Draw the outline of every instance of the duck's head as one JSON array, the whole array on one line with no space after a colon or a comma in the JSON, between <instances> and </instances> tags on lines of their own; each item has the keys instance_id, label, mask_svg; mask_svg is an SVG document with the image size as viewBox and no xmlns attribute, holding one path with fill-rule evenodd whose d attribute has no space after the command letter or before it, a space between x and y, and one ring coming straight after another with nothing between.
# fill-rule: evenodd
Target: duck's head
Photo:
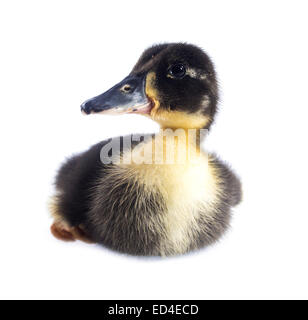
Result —
<instances>
[{"instance_id":1,"label":"duck's head","mask_svg":"<svg viewBox=\"0 0 308 320\"><path fill-rule=\"evenodd\" d=\"M162 128L173 128L194 129L209 128L215 115L218 96L217 82L213 65L209 57L199 48L193 45L178 43L172 43L153 46L145 51L141 56L130 74L119 83L104 93L86 101L81 106L82 112L86 114L94 113L113 114L120 114L133 113L146 115L160 124Z\"/></svg>"}]
</instances>

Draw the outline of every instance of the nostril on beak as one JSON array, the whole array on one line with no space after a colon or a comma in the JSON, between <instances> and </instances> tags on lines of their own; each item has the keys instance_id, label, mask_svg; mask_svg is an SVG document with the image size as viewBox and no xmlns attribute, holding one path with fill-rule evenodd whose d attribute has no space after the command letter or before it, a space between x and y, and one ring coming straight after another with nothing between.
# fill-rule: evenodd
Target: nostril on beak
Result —
<instances>
[{"instance_id":1,"label":"nostril on beak","mask_svg":"<svg viewBox=\"0 0 308 320\"><path fill-rule=\"evenodd\" d=\"M132 89L130 85L128 84L127 84L123 86L122 89L125 93L128 93L132 91Z\"/></svg>"}]
</instances>

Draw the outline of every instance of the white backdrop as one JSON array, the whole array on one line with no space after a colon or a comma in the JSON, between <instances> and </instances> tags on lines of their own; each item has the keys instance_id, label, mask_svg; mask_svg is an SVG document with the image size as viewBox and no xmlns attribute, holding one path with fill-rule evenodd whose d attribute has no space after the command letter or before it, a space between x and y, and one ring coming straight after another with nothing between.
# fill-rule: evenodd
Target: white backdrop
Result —
<instances>
[{"instance_id":1,"label":"white backdrop","mask_svg":"<svg viewBox=\"0 0 308 320\"><path fill-rule=\"evenodd\" d=\"M1 150L0 183L1 190L0 225L0 298L56 299L197 299L308 298L308 269L307 150L307 76L308 72L307 17L308 1L133 1L0 1L0 54ZM220 111L204 148L214 151L233 166L243 180L244 202L234 210L232 227L220 243L201 251L177 258L157 259L127 257L94 245L79 243L63 243L53 238L49 232L51 222L46 205L48 196L52 194L52 184L57 168L66 157L108 137L135 132L151 132L157 130L157 125L149 120L135 115L116 117L91 116L85 117L80 114L80 102L104 91L126 76L143 50L149 45L169 41L183 41L196 44L204 48L213 59L219 76L221 93Z\"/></svg>"}]
</instances>

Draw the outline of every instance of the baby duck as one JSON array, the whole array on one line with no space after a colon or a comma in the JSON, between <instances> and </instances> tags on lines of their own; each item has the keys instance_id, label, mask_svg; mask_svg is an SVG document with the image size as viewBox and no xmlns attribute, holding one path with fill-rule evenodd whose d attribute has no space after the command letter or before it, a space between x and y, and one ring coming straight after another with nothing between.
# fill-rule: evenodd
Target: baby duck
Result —
<instances>
[{"instance_id":1,"label":"baby duck","mask_svg":"<svg viewBox=\"0 0 308 320\"><path fill-rule=\"evenodd\" d=\"M199 143L202 138L202 129L209 129L213 121L217 109L218 91L214 67L209 57L199 48L193 45L181 43L169 43L154 46L146 50L141 56L131 72L125 79L104 93L84 102L81 106L82 113L122 114L129 113L141 114L157 122L162 127L158 134L146 135L139 139L134 135L103 141L93 146L87 151L72 157L60 168L56 178L56 194L53 198L51 209L54 220L51 230L54 236L62 240L71 241L76 239L100 244L117 251L133 255L162 256L183 254L210 244L219 239L229 225L231 208L241 201L241 185L237 176L213 154L208 154L199 147ZM174 155L178 156L175 161L169 161ZM174 134L180 129L182 136ZM195 145L195 152L188 151ZM117 144L118 148L109 148ZM176 143L168 144L172 140Z\"/></svg>"}]
</instances>

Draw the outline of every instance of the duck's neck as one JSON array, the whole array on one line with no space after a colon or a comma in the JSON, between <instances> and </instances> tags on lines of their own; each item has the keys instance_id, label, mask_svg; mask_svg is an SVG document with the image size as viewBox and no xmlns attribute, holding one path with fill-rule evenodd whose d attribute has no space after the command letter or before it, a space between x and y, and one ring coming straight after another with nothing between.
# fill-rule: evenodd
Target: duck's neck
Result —
<instances>
[{"instance_id":1,"label":"duck's neck","mask_svg":"<svg viewBox=\"0 0 308 320\"><path fill-rule=\"evenodd\" d=\"M159 124L161 128L170 128L175 129L182 128L187 130L189 129L202 128L206 127L210 120L209 117L203 115L198 113L194 114L189 114L185 112L177 111L158 111L152 115L152 119Z\"/></svg>"},{"instance_id":2,"label":"duck's neck","mask_svg":"<svg viewBox=\"0 0 308 320\"><path fill-rule=\"evenodd\" d=\"M156 146L163 152L165 161L168 158L172 158L174 154L176 159L183 163L189 163L191 159L197 158L195 157L200 155L200 143L202 139L202 134L201 129L184 128L170 127L161 127L159 132Z\"/></svg>"},{"instance_id":3,"label":"duck's neck","mask_svg":"<svg viewBox=\"0 0 308 320\"><path fill-rule=\"evenodd\" d=\"M185 136L185 139L188 144L195 144L199 146L201 142L208 130L207 129L195 128L183 128L176 126L160 126L160 134L162 134L165 136L171 135L178 136L176 135L181 135Z\"/></svg>"}]
</instances>

